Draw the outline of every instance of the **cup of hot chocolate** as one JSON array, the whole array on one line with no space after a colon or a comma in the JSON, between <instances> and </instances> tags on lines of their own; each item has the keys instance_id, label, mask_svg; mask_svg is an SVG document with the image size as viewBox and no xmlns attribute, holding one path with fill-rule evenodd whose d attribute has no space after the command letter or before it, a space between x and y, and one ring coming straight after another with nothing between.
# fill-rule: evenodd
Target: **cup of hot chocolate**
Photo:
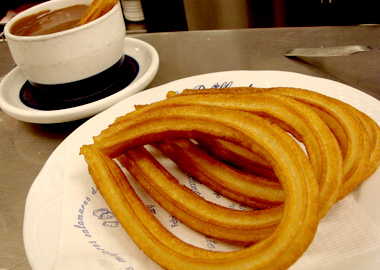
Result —
<instances>
[{"instance_id":1,"label":"cup of hot chocolate","mask_svg":"<svg viewBox=\"0 0 380 270\"><path fill-rule=\"evenodd\" d=\"M35 86L48 89L50 85L58 85L74 83L97 75L117 64L124 56L125 26L120 4L119 2L108 12L95 20L83 25L77 26L77 23L93 0L54 0L37 5L17 15L5 25L4 32L10 51L15 62L28 81Z\"/></svg>"}]
</instances>

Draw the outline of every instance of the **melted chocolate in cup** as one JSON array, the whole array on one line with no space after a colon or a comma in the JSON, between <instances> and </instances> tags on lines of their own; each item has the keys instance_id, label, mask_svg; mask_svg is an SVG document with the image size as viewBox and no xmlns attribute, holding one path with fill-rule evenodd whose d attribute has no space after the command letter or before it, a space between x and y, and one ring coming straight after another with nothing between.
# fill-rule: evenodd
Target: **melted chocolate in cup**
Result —
<instances>
[{"instance_id":1,"label":"melted chocolate in cup","mask_svg":"<svg viewBox=\"0 0 380 270\"><path fill-rule=\"evenodd\" d=\"M104 98L118 92L128 86L136 77L139 71L139 66L136 60L129 56L125 55L114 65L108 69L98 74L86 79L75 82L55 85L44 85L27 82L23 85L20 91L20 99L25 105L34 109L43 110L56 110L70 108L90 103Z\"/></svg>"},{"instance_id":2,"label":"melted chocolate in cup","mask_svg":"<svg viewBox=\"0 0 380 270\"><path fill-rule=\"evenodd\" d=\"M52 11L48 10L44 10L39 12L22 18L18 20L14 23L10 29L10 33L20 36L33 36L44 35L59 32L70 29L76 27L78 23L88 7L87 5L76 5Z\"/></svg>"}]
</instances>

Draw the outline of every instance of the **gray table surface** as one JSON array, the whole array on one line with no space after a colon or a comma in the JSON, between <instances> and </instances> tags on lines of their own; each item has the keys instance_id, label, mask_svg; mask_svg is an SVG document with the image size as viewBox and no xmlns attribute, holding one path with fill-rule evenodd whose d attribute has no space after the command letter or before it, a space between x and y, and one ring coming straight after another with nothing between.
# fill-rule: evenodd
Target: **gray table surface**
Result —
<instances>
[{"instance_id":1,"label":"gray table surface","mask_svg":"<svg viewBox=\"0 0 380 270\"><path fill-rule=\"evenodd\" d=\"M380 100L380 51L368 52L342 57L306 59L292 59L282 56L289 48L300 47L339 46L357 44L380 48L380 25L363 25L359 26L284 28L252 29L184 32L158 33L133 35L132 37L143 40L155 47L160 57L160 67L156 76L147 88L158 86L182 78L207 73L232 70L270 70L289 71L338 81L356 88ZM22 231L26 197L31 185L49 156L60 143L85 120L80 120L67 123L45 125L25 123L8 116L0 109L0 269L31 269L24 250ZM0 78L6 75L14 65L6 43L0 43Z\"/></svg>"}]
</instances>

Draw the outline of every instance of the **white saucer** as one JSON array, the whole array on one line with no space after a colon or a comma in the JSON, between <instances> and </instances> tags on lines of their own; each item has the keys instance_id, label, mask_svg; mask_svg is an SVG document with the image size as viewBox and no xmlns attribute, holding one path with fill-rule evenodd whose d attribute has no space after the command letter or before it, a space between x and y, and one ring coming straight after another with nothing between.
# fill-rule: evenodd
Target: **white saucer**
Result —
<instances>
[{"instance_id":1,"label":"white saucer","mask_svg":"<svg viewBox=\"0 0 380 270\"><path fill-rule=\"evenodd\" d=\"M157 72L159 64L159 57L157 51L149 44L140 40L126 37L125 40L124 50L125 54L135 59L139 66L139 71L135 79L125 88L114 94L100 100L76 107L66 109L47 111L39 110L31 108L23 104L19 97L20 90L26 81L25 77L17 67L7 74L0 84L0 108L7 114L19 120L32 123L41 123L45 124L52 123L58 123L72 121L92 116L112 106L121 100L142 90L152 81Z\"/></svg>"}]
</instances>

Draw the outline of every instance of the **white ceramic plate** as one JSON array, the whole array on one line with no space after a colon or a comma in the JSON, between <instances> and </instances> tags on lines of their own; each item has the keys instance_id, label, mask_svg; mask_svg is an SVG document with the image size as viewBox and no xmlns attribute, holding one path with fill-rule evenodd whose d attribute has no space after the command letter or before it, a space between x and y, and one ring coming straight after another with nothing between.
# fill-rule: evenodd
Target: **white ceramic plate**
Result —
<instances>
[{"instance_id":1,"label":"white ceramic plate","mask_svg":"<svg viewBox=\"0 0 380 270\"><path fill-rule=\"evenodd\" d=\"M125 37L124 53L135 59L139 65L139 71L135 79L127 87L116 93L100 100L80 106L66 109L47 111L39 110L31 108L23 104L18 96L21 88L26 81L25 77L17 67L10 72L0 83L0 106L3 111L16 119L27 122L36 123L58 123L76 120L92 116L112 106L121 100L142 90L152 81L157 72L159 64L159 57L157 51L149 44L140 40Z\"/></svg>"},{"instance_id":2,"label":"white ceramic plate","mask_svg":"<svg viewBox=\"0 0 380 270\"><path fill-rule=\"evenodd\" d=\"M134 109L133 104L145 104L164 99L168 90L180 91L186 88L203 88L237 86L251 86L264 87L289 86L309 89L337 98L354 106L371 116L376 122L380 124L380 102L364 93L346 85L332 81L288 72L268 71L232 71L201 75L183 79L133 95L92 118L71 134L53 153L34 182L29 192L26 203L24 227L24 243L29 261L34 270L52 269L56 258L60 233L63 186L64 157L71 155L65 150L74 148L76 156L79 150L75 146L91 142L93 136L97 134L109 124L113 122L116 117L122 115ZM359 187L354 193L355 198L363 209L376 224L380 226L380 205L378 201L380 186L380 171L377 171L374 175ZM378 256L367 258L364 268L350 267L346 269L378 269L367 266L372 265L380 266L380 261ZM69 143L75 147L68 148L64 145ZM362 260L359 266L363 266Z\"/></svg>"}]
</instances>

